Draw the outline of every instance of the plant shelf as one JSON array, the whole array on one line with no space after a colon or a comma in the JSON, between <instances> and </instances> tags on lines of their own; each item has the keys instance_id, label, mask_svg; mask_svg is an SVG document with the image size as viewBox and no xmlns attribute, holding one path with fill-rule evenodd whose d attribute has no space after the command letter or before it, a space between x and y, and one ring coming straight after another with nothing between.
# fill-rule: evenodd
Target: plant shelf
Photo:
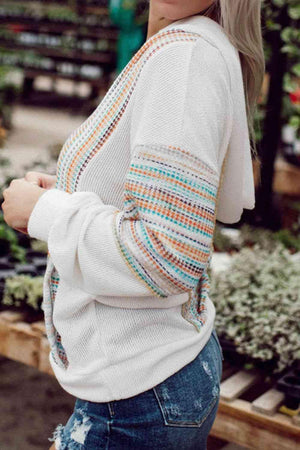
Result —
<instances>
[{"instance_id":1,"label":"plant shelf","mask_svg":"<svg viewBox=\"0 0 300 450\"><path fill-rule=\"evenodd\" d=\"M241 370L224 361L223 364L223 373L221 385L221 394L217 416L210 434L215 437L252 449L293 450L299 449L300 441L300 418L299 414L292 417L284 414L278 410L284 401L284 394L276 389L274 385L261 392L261 376L259 370ZM247 393L252 391L251 400L246 400Z\"/></svg>"},{"instance_id":2,"label":"plant shelf","mask_svg":"<svg viewBox=\"0 0 300 450\"><path fill-rule=\"evenodd\" d=\"M49 360L49 353L50 349L45 331L44 321L40 321L34 322L30 324L24 321L24 314L18 312L7 310L0 312L0 354L6 357L34 367L43 372L54 375Z\"/></svg>"}]
</instances>

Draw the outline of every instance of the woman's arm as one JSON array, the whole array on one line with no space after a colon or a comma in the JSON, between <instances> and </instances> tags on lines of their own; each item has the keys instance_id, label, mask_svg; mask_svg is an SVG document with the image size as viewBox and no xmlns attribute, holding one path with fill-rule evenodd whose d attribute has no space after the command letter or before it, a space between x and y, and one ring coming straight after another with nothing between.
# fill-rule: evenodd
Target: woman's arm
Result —
<instances>
[{"instance_id":1,"label":"woman's arm","mask_svg":"<svg viewBox=\"0 0 300 450\"><path fill-rule=\"evenodd\" d=\"M226 129L231 122L231 102L228 75L225 64L217 49L200 38L196 43L178 43L174 46L163 50L146 64L136 93L132 126L137 125L132 135L132 159L126 175L124 194L124 204L121 210L112 205L105 205L95 192L76 192L72 194L52 188L41 196L29 219L28 230L31 236L47 241L50 255L59 274L66 282L96 296L151 296L164 297L189 291L196 285L208 262L214 229L215 205L220 173L218 160L220 149L225 143Z\"/></svg>"}]
</instances>

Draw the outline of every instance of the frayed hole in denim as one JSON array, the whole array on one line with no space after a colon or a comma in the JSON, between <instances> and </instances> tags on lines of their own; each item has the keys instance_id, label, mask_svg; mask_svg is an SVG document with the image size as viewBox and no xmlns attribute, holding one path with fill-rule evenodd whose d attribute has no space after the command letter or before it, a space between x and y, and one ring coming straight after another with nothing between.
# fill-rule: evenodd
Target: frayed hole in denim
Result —
<instances>
[{"instance_id":1,"label":"frayed hole in denim","mask_svg":"<svg viewBox=\"0 0 300 450\"><path fill-rule=\"evenodd\" d=\"M86 437L92 425L89 418L86 414L82 414L82 419L80 420L75 419L70 435L71 439L77 443L84 445Z\"/></svg>"},{"instance_id":2,"label":"frayed hole in denim","mask_svg":"<svg viewBox=\"0 0 300 450\"><path fill-rule=\"evenodd\" d=\"M64 426L62 424L58 424L54 431L53 430L53 434L52 438L48 438L49 441L55 443L56 450L64 450L62 449L61 449L62 439L62 435L64 430Z\"/></svg>"}]
</instances>

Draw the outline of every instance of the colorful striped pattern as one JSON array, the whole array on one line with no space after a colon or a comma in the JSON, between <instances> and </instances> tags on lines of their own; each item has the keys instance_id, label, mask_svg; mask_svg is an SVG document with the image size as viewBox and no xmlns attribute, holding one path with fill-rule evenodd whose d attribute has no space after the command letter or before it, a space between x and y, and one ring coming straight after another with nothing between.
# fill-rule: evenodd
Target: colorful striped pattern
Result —
<instances>
[{"instance_id":1,"label":"colorful striped pattern","mask_svg":"<svg viewBox=\"0 0 300 450\"><path fill-rule=\"evenodd\" d=\"M76 191L80 176L91 159L102 149L104 144L113 133L127 106L135 87L142 69L148 60L152 56L161 48L174 42L184 41L194 41L200 38L197 33L186 32L183 30L169 30L149 39L139 50L129 62L114 82L102 101L92 114L72 133L66 141L60 153L57 164L57 180L56 187L64 190L69 193Z\"/></svg>"},{"instance_id":2,"label":"colorful striped pattern","mask_svg":"<svg viewBox=\"0 0 300 450\"><path fill-rule=\"evenodd\" d=\"M198 157L181 148L162 145L139 145L134 149L134 153L125 183L124 212L115 215L115 237L121 253L128 265L139 279L143 281L153 296L164 297L182 293L196 288L209 260L215 221L215 205L218 187L219 175Z\"/></svg>"},{"instance_id":3,"label":"colorful striped pattern","mask_svg":"<svg viewBox=\"0 0 300 450\"><path fill-rule=\"evenodd\" d=\"M156 146L148 148L140 147L133 160L127 179L125 196L124 215L116 215L115 235L122 255L134 274L146 283L150 294L161 297L195 288L204 269L209 253L209 242L213 228L213 208L217 183L216 174L200 160L183 149L169 147ZM87 165L101 150L116 128L127 106L145 64L159 49L174 42L194 41L200 38L199 34L177 29L171 29L150 38L133 57L116 79L95 111L69 136L61 150L57 163L57 180L55 188L71 193L76 192L80 177ZM50 294L44 300L45 321L47 334L52 347L52 354L56 362L62 367L67 368L68 362L60 337L53 324L52 313L56 290L59 283L59 275L51 260L51 256L48 252L50 266ZM198 329L201 325L198 319L199 314L196 310L191 313ZM124 221L125 218L137 218L142 217L142 222ZM121 238L129 235L131 240L125 242ZM139 258L132 257L138 249Z\"/></svg>"}]
</instances>

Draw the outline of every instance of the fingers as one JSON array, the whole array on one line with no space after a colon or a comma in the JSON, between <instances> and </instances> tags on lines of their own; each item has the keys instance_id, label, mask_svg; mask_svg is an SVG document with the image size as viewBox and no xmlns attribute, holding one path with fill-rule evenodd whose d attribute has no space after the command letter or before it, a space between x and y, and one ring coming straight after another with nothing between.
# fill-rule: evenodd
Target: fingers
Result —
<instances>
[{"instance_id":1,"label":"fingers","mask_svg":"<svg viewBox=\"0 0 300 450\"><path fill-rule=\"evenodd\" d=\"M50 189L55 186L56 180L56 175L52 175L40 172L32 171L30 171L25 174L25 180L26 180L35 184L45 189Z\"/></svg>"},{"instance_id":2,"label":"fingers","mask_svg":"<svg viewBox=\"0 0 300 450\"><path fill-rule=\"evenodd\" d=\"M47 175L42 173L33 171L30 171L26 173L24 178L28 181L38 185L42 185L42 179L43 175Z\"/></svg>"}]
</instances>

